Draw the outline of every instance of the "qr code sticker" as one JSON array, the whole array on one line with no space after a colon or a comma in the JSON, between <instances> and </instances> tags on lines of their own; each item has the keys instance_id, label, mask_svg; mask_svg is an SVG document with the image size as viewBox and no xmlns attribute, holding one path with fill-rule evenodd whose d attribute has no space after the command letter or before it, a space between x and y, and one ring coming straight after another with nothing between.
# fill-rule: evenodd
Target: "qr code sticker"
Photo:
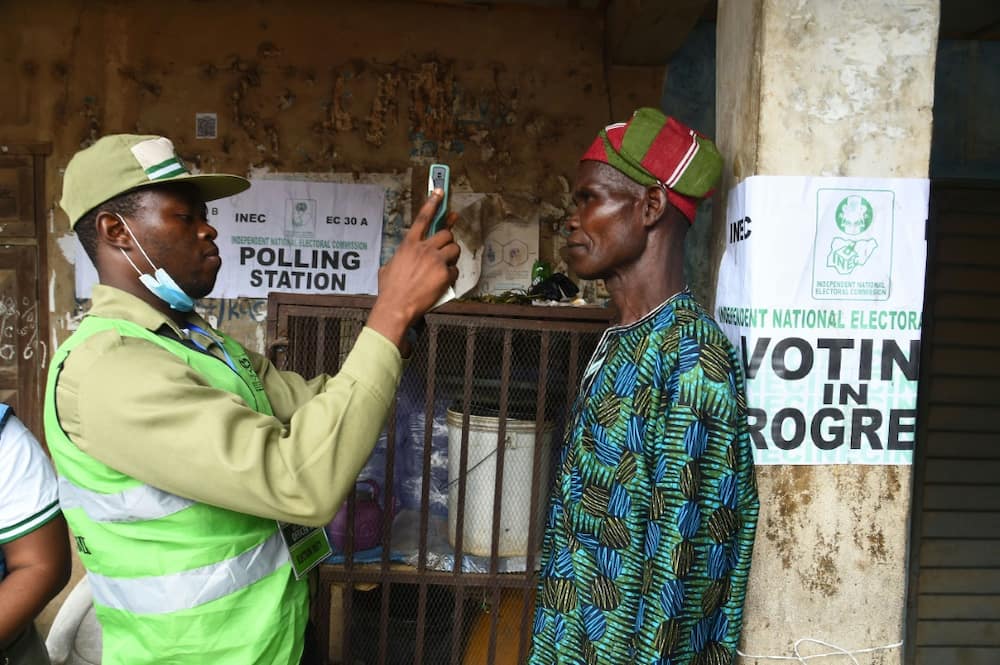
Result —
<instances>
[{"instance_id":1,"label":"qr code sticker","mask_svg":"<svg viewBox=\"0 0 1000 665\"><path fill-rule=\"evenodd\" d=\"M213 139L217 138L217 113L196 113L196 139Z\"/></svg>"}]
</instances>

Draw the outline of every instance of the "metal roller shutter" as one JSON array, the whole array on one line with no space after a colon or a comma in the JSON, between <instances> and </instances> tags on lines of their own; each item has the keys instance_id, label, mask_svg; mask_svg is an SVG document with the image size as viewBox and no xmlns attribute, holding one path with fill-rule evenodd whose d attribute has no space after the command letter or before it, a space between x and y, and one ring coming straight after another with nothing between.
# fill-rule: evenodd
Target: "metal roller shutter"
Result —
<instances>
[{"instance_id":1,"label":"metal roller shutter","mask_svg":"<svg viewBox=\"0 0 1000 665\"><path fill-rule=\"evenodd\" d=\"M1000 665L1000 187L968 184L933 183L931 193L925 326L920 389L920 419L915 471L906 662L912 665Z\"/></svg>"}]
</instances>

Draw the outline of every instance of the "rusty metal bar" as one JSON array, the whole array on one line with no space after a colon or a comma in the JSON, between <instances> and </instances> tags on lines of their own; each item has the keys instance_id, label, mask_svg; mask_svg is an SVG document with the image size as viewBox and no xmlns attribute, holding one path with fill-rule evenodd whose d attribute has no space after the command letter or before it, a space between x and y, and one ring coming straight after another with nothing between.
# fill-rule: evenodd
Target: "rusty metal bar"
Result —
<instances>
[{"instance_id":1,"label":"rusty metal bar","mask_svg":"<svg viewBox=\"0 0 1000 665\"><path fill-rule=\"evenodd\" d=\"M451 634L452 640L449 662L453 665L459 665L462 661L462 647L464 635L462 629L464 626L464 618L465 586L457 586L453 592L454 600L454 611L452 623L452 630Z\"/></svg>"},{"instance_id":2,"label":"rusty metal bar","mask_svg":"<svg viewBox=\"0 0 1000 665\"><path fill-rule=\"evenodd\" d=\"M458 478L456 528L455 542L453 548L454 555L453 572L457 575L462 574L464 557L464 535L468 466L469 443L473 374L476 340L476 328L468 326L466 332L466 349L463 382L463 408L461 441ZM449 478L449 483L455 482Z\"/></svg>"},{"instance_id":3,"label":"rusty metal bar","mask_svg":"<svg viewBox=\"0 0 1000 665\"><path fill-rule=\"evenodd\" d=\"M472 325L465 326L466 336L465 354L463 370L462 423L456 508L455 541L453 545L453 573L456 577L463 574L464 552L464 538L467 483L471 407L476 338L476 327ZM461 662L461 650L463 639L462 631L455 627L452 632L451 663L457 665ZM455 623L464 616L464 586L457 586L455 590ZM449 477L449 484L456 482Z\"/></svg>"},{"instance_id":4,"label":"rusty metal bar","mask_svg":"<svg viewBox=\"0 0 1000 665\"><path fill-rule=\"evenodd\" d=\"M499 560L499 535L501 526L504 471L507 435L506 430L508 412L512 354L512 342L513 330L508 328L503 331L503 352L501 364L501 379L500 386L496 460L490 564L490 574L497 575ZM493 587L491 601L492 613L490 621L490 632L487 662L492 665L495 661L499 615L501 600L499 587Z\"/></svg>"},{"instance_id":5,"label":"rusty metal bar","mask_svg":"<svg viewBox=\"0 0 1000 665\"><path fill-rule=\"evenodd\" d=\"M526 571L534 571L539 538L538 505L547 498L542 489L547 489L549 478L540 478L543 454L549 454L542 447L543 435L549 426L546 410L547 405L550 335L550 331L542 331L540 338L538 369L538 390L536 394L535 441L533 457L530 507L532 511L529 517L528 549L526 560Z\"/></svg>"},{"instance_id":6,"label":"rusty metal bar","mask_svg":"<svg viewBox=\"0 0 1000 665\"><path fill-rule=\"evenodd\" d=\"M504 459L506 451L506 430L509 401L508 396L510 384L512 345L512 333L511 329L505 329L503 336L503 353L501 363L501 377L499 394L497 444L495 459L496 463L495 483L493 503L490 568L490 573L495 575L498 571L499 547L499 535L501 520L504 469Z\"/></svg>"},{"instance_id":7,"label":"rusty metal bar","mask_svg":"<svg viewBox=\"0 0 1000 665\"><path fill-rule=\"evenodd\" d=\"M579 334L575 332L570 332L570 341L569 364L567 371L566 412L568 414L572 412L573 406L575 399L575 388L578 384L579 380L579 361L580 343Z\"/></svg>"},{"instance_id":8,"label":"rusty metal bar","mask_svg":"<svg viewBox=\"0 0 1000 665\"><path fill-rule=\"evenodd\" d=\"M530 652L531 640L534 622L534 603L537 590L536 586L522 591L522 605L521 618L519 626L520 636L520 642L518 654L518 663L525 663Z\"/></svg>"},{"instance_id":9,"label":"rusty metal bar","mask_svg":"<svg viewBox=\"0 0 1000 665\"><path fill-rule=\"evenodd\" d=\"M343 546L344 566L346 570L350 571L354 566L354 523L356 503L356 491L353 487L348 494L346 500L346 519Z\"/></svg>"},{"instance_id":10,"label":"rusty metal bar","mask_svg":"<svg viewBox=\"0 0 1000 665\"><path fill-rule=\"evenodd\" d=\"M586 333L595 331L595 324L588 321L579 321L567 320L559 321L555 327L552 322L542 319L529 319L475 318L479 327L497 330L533 331L550 330L557 330L561 332L579 332ZM442 314L436 314L432 317L428 314L428 320L433 322L440 326L447 326L466 327L471 317L466 315Z\"/></svg>"},{"instance_id":11,"label":"rusty metal bar","mask_svg":"<svg viewBox=\"0 0 1000 665\"><path fill-rule=\"evenodd\" d=\"M383 501L383 512L382 535L380 540L382 544L381 567L383 571L388 571L391 561L392 530L395 514L395 457L397 432L395 427L398 400L394 399L388 414L386 424L386 452L382 491Z\"/></svg>"},{"instance_id":12,"label":"rusty metal bar","mask_svg":"<svg viewBox=\"0 0 1000 665\"><path fill-rule=\"evenodd\" d=\"M504 573L493 575L486 573L471 574L456 578L451 571L439 571L429 570L419 573L413 568L401 568L391 571L390 580L395 584L418 584L422 582L432 585L439 585L471 588L495 586L502 589L535 589L535 581L531 578L516 574ZM377 565L358 565L350 575L339 566L327 565L322 567L321 574L324 579L340 583L349 583L357 585L378 584L386 581Z\"/></svg>"},{"instance_id":13,"label":"rusty metal bar","mask_svg":"<svg viewBox=\"0 0 1000 665\"><path fill-rule=\"evenodd\" d=\"M391 602L391 592L392 582L385 582L381 588L381 599L379 617L378 644L378 663L382 664L386 663L388 658L389 626Z\"/></svg>"},{"instance_id":14,"label":"rusty metal bar","mask_svg":"<svg viewBox=\"0 0 1000 665\"><path fill-rule=\"evenodd\" d=\"M424 581L418 584L418 605L417 614L416 637L415 642L414 665L423 665L424 647L424 638L426 630L427 585ZM439 665L434 662L427 665Z\"/></svg>"},{"instance_id":15,"label":"rusty metal bar","mask_svg":"<svg viewBox=\"0 0 1000 665\"><path fill-rule=\"evenodd\" d=\"M340 592L343 596L343 619L342 658L344 662L353 662L353 647L352 642L353 636L352 623L351 619L353 615L353 586L350 582L351 577L349 571L347 577L348 583L342 585ZM327 651L330 645L326 645Z\"/></svg>"},{"instance_id":16,"label":"rusty metal bar","mask_svg":"<svg viewBox=\"0 0 1000 665\"><path fill-rule=\"evenodd\" d=\"M501 601L500 587L494 585L491 590L491 610L489 634L489 640L487 654L487 665L493 665L496 661L496 653Z\"/></svg>"},{"instance_id":17,"label":"rusty metal bar","mask_svg":"<svg viewBox=\"0 0 1000 665\"><path fill-rule=\"evenodd\" d=\"M348 581L350 581L354 565L353 553L354 529L355 491L353 487L346 498L346 517L343 547L343 554L344 560L343 565ZM343 654L348 655L353 654L352 648L351 609L353 600L352 596L353 586L349 583L341 587L340 592L343 596Z\"/></svg>"},{"instance_id":18,"label":"rusty metal bar","mask_svg":"<svg viewBox=\"0 0 1000 665\"><path fill-rule=\"evenodd\" d=\"M428 323L439 316L457 315L482 319L485 325L493 326L493 319L509 319L544 320L553 322L553 328L566 321L583 321L596 323L606 327L608 322L615 317L614 307L547 307L540 311L537 306L493 303L479 303L471 301L452 301L425 315ZM334 307L369 311L376 300L374 296L273 293L269 295L269 309L272 302L284 308L301 308L309 311L309 316L327 317L332 315L321 310Z\"/></svg>"},{"instance_id":19,"label":"rusty metal bar","mask_svg":"<svg viewBox=\"0 0 1000 665\"><path fill-rule=\"evenodd\" d=\"M433 438L434 397L439 327L434 324L429 324L427 329L428 341L427 375L426 380L425 403L425 416L423 442L423 465L422 469L418 559L417 569L421 571L426 570L427 556L427 544L429 512L430 468Z\"/></svg>"},{"instance_id":20,"label":"rusty metal bar","mask_svg":"<svg viewBox=\"0 0 1000 665\"><path fill-rule=\"evenodd\" d=\"M539 503L546 499L542 491L543 483L548 486L548 474L545 478L541 477L543 455L550 455L550 451L542 445L543 435L547 427L546 406L548 383L550 332L546 330L540 333L539 348L535 420L535 434L533 454L529 524L525 570L527 575L534 575L539 536L538 511ZM529 647L532 623L530 593L526 592L523 599L520 625L520 633L518 662L525 662Z\"/></svg>"},{"instance_id":21,"label":"rusty metal bar","mask_svg":"<svg viewBox=\"0 0 1000 665\"><path fill-rule=\"evenodd\" d=\"M428 351L425 399L425 414L423 444L423 458L421 482L421 492L418 561L417 571L426 570L428 529L430 510L429 500L431 480L431 463L433 443L433 424L435 409L436 368L437 364L439 325L429 324L427 329L428 337ZM426 625L426 599L427 591L426 584L422 582L419 585L414 665L423 665L424 636Z\"/></svg>"},{"instance_id":22,"label":"rusty metal bar","mask_svg":"<svg viewBox=\"0 0 1000 665\"><path fill-rule=\"evenodd\" d=\"M381 598L379 616L378 641L378 663L386 663L388 655L390 597L392 584L390 580L391 552L392 541L391 530L394 514L394 487L396 432L395 421L398 401L394 400L387 418L386 429L386 456L384 474L383 500L382 547L379 578L384 581L381 585Z\"/></svg>"},{"instance_id":23,"label":"rusty metal bar","mask_svg":"<svg viewBox=\"0 0 1000 665\"><path fill-rule=\"evenodd\" d=\"M288 329L289 345L286 352L286 356L289 367L301 371L305 370L301 363L301 358L302 336L301 332L302 324L302 318L295 316L291 316L288 321Z\"/></svg>"},{"instance_id":24,"label":"rusty metal bar","mask_svg":"<svg viewBox=\"0 0 1000 665\"><path fill-rule=\"evenodd\" d=\"M335 327L339 328L341 322L334 320L318 319L315 341L316 350L314 356L314 365L311 373L314 377L317 374L329 371L335 372L339 365L339 359L337 352L339 345L339 335L331 329ZM333 340L330 351L334 358L334 363L335 367L331 370L327 370L328 330Z\"/></svg>"},{"instance_id":25,"label":"rusty metal bar","mask_svg":"<svg viewBox=\"0 0 1000 665\"><path fill-rule=\"evenodd\" d=\"M329 659L331 614L330 609L332 598L331 589L332 583L328 580L324 580L320 573L315 594L310 605L310 616L318 643L316 647L322 650L322 659L325 664Z\"/></svg>"}]
</instances>

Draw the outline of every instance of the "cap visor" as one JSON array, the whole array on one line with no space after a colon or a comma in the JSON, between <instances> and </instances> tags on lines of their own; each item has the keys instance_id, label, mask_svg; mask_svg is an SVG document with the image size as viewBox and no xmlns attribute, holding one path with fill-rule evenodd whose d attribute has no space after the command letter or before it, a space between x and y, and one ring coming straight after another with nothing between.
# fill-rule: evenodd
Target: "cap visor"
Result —
<instances>
[{"instance_id":1,"label":"cap visor","mask_svg":"<svg viewBox=\"0 0 1000 665\"><path fill-rule=\"evenodd\" d=\"M194 186L198 190L203 202L211 201L235 195L249 189L251 185L250 181L243 177L226 174L182 174L177 176L159 179L142 184L132 189L143 189L171 183L188 183Z\"/></svg>"},{"instance_id":2,"label":"cap visor","mask_svg":"<svg viewBox=\"0 0 1000 665\"><path fill-rule=\"evenodd\" d=\"M191 183L197 187L201 194L203 201L210 201L236 195L250 188L251 184L249 180L239 176L224 174L204 174L202 175L191 175L179 178L177 180Z\"/></svg>"}]
</instances>

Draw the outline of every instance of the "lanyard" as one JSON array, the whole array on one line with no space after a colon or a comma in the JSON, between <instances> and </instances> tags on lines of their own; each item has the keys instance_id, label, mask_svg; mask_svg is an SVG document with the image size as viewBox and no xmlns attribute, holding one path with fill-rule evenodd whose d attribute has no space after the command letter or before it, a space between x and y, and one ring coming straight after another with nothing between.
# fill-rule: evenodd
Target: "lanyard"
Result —
<instances>
[{"instance_id":1,"label":"lanyard","mask_svg":"<svg viewBox=\"0 0 1000 665\"><path fill-rule=\"evenodd\" d=\"M222 361L231 369L249 390L249 394L244 396L248 403L253 402L255 410L270 416L273 412L268 398L260 378L246 354L237 344L232 352L237 360L231 354L225 341L225 336L218 336L191 322L185 322L182 328L182 332L179 336L170 331L169 337L182 344L189 342L197 350L217 360ZM210 351L203 343L192 336L190 332L195 332L211 340L218 345L222 352L224 359Z\"/></svg>"},{"instance_id":2,"label":"lanyard","mask_svg":"<svg viewBox=\"0 0 1000 665\"><path fill-rule=\"evenodd\" d=\"M235 373L239 374L235 364L225 346L222 342L213 335L195 324L187 322L186 327L188 330L196 332L212 340L222 351L226 363ZM200 350L211 354L207 347L189 334L188 339Z\"/></svg>"}]
</instances>

